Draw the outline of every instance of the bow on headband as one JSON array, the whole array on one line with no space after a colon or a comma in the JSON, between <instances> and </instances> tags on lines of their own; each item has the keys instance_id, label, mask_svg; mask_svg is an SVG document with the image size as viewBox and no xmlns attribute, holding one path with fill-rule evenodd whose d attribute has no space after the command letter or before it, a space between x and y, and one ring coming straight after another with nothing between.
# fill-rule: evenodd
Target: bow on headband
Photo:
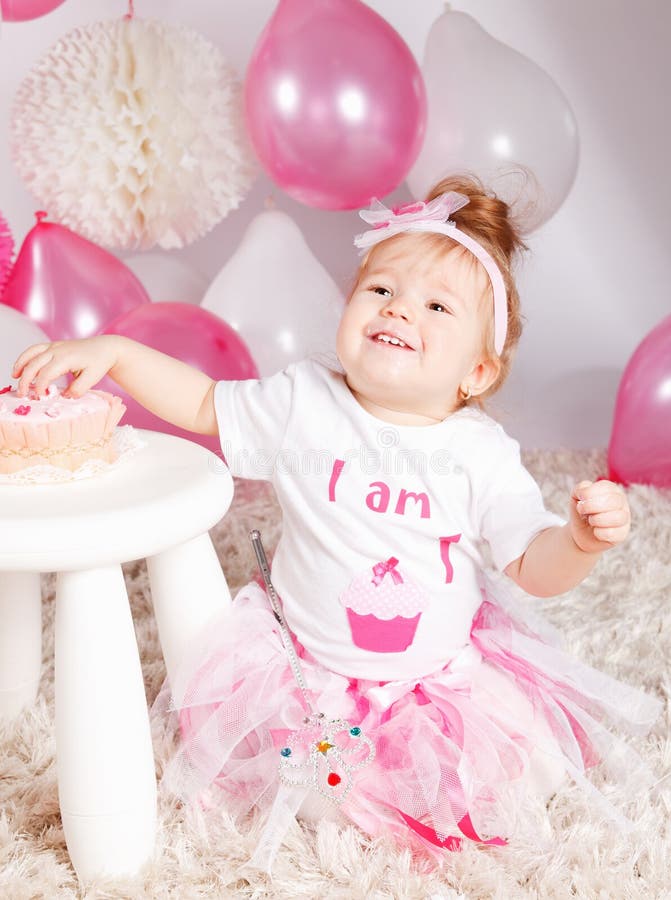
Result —
<instances>
[{"instance_id":1,"label":"bow on headband","mask_svg":"<svg viewBox=\"0 0 671 900\"><path fill-rule=\"evenodd\" d=\"M449 222L451 215L469 203L469 197L456 192L447 192L426 203L420 201L389 209L377 199L373 199L370 209L359 211L360 217L375 230L388 229L390 233L386 236L407 230L413 225L424 225L430 223L449 224L456 227L454 222ZM380 236L366 232L355 237L355 245L364 249L382 239Z\"/></svg>"}]
</instances>

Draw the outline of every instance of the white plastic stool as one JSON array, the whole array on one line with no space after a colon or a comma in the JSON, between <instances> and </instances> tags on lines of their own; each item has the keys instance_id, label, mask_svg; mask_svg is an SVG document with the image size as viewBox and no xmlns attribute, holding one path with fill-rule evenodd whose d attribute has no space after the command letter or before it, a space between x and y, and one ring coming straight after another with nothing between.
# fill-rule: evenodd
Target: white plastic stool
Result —
<instances>
[{"instance_id":1,"label":"white plastic stool","mask_svg":"<svg viewBox=\"0 0 671 900\"><path fill-rule=\"evenodd\" d=\"M41 668L41 572L57 572L55 642L55 711L58 784L62 821L70 857L79 877L134 875L153 854L156 827L156 780L143 678L121 563L146 556L157 625L169 675L196 634L215 612L231 601L226 581L207 531L226 513L233 495L232 477L220 459L196 443L154 432L138 431L147 445L114 469L94 478L65 484L39 485L0 485L0 716L14 716L35 699Z\"/></svg>"}]
</instances>

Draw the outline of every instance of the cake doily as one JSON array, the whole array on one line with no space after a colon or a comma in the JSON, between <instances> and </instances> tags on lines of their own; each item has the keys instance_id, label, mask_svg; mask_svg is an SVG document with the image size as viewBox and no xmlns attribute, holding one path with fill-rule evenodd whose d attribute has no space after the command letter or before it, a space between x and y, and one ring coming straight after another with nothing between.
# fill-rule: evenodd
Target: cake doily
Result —
<instances>
[{"instance_id":1,"label":"cake doily","mask_svg":"<svg viewBox=\"0 0 671 900\"><path fill-rule=\"evenodd\" d=\"M44 464L27 467L13 473L0 473L0 484L48 484L83 480L117 468L146 445L146 441L141 438L136 429L129 425L116 427L111 439L111 445L115 458L111 463L98 459L89 460L74 470Z\"/></svg>"}]
</instances>

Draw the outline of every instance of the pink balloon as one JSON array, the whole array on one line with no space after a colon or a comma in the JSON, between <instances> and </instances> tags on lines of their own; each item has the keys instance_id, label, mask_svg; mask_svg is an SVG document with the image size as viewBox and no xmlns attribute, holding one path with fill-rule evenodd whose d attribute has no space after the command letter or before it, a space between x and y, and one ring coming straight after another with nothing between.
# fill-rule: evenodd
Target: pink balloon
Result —
<instances>
[{"instance_id":1,"label":"pink balloon","mask_svg":"<svg viewBox=\"0 0 671 900\"><path fill-rule=\"evenodd\" d=\"M613 428L608 451L609 478L624 483L641 483L671 488L671 316L668 316L648 334L636 349L626 367L618 389Z\"/></svg>"},{"instance_id":2,"label":"pink balloon","mask_svg":"<svg viewBox=\"0 0 671 900\"><path fill-rule=\"evenodd\" d=\"M34 19L42 16L50 12L62 4L66 0L0 0L0 10L2 14L2 20L16 22Z\"/></svg>"},{"instance_id":3,"label":"pink balloon","mask_svg":"<svg viewBox=\"0 0 671 900\"><path fill-rule=\"evenodd\" d=\"M235 331L215 314L192 304L176 302L164 302L144 305L117 319L105 328L104 333L124 335L194 366L216 380L249 379L258 377L258 371L246 345ZM147 410L130 397L107 376L98 386L121 397L128 409L123 422L139 427L176 435L195 441L216 452L221 452L218 438L200 435L171 425Z\"/></svg>"},{"instance_id":4,"label":"pink balloon","mask_svg":"<svg viewBox=\"0 0 671 900\"><path fill-rule=\"evenodd\" d=\"M387 22L360 0L282 0L256 45L246 74L245 97L248 132L261 163L272 179L287 193L306 205L327 209L349 209L368 204L372 196L383 197L400 184L417 156L423 140L426 120L426 97L422 74L408 46Z\"/></svg>"},{"instance_id":5,"label":"pink balloon","mask_svg":"<svg viewBox=\"0 0 671 900\"><path fill-rule=\"evenodd\" d=\"M11 271L14 249L14 241L8 223L0 213L0 298Z\"/></svg>"},{"instance_id":6,"label":"pink balloon","mask_svg":"<svg viewBox=\"0 0 671 900\"><path fill-rule=\"evenodd\" d=\"M43 329L52 340L88 337L99 332L112 319L150 301L141 283L129 269L113 255L61 225L39 221L26 236L2 296L2 302L24 313Z\"/></svg>"}]
</instances>

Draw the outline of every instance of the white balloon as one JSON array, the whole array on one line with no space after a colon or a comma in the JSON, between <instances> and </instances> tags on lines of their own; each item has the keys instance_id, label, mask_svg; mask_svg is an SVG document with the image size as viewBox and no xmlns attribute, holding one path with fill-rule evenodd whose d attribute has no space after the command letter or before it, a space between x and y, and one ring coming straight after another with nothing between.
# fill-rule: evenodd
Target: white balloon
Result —
<instances>
[{"instance_id":1,"label":"white balloon","mask_svg":"<svg viewBox=\"0 0 671 900\"><path fill-rule=\"evenodd\" d=\"M41 328L25 315L11 307L0 304L0 388L6 386L11 378L11 368L17 357L32 344L50 342L50 339Z\"/></svg>"},{"instance_id":2,"label":"white balloon","mask_svg":"<svg viewBox=\"0 0 671 900\"><path fill-rule=\"evenodd\" d=\"M528 58L493 38L470 16L462 12L447 11L436 20L429 34L422 68L427 91L428 107L427 132L422 150L406 179L414 196L421 199L441 178L451 174L471 172L477 175L499 196L512 205L515 215L527 233L549 219L564 201L574 181L579 157L577 124L565 96L546 72Z\"/></svg>"},{"instance_id":3,"label":"white balloon","mask_svg":"<svg viewBox=\"0 0 671 900\"><path fill-rule=\"evenodd\" d=\"M152 253L148 252L122 258L123 263L138 277L153 302L182 302L200 304L208 288L208 280L182 260L168 254Z\"/></svg>"},{"instance_id":4,"label":"white balloon","mask_svg":"<svg viewBox=\"0 0 671 900\"><path fill-rule=\"evenodd\" d=\"M202 307L218 315L239 333L249 348L261 375L268 375L280 370L290 363L312 354L335 355L335 336L343 302L341 295L332 278L312 254L298 226L288 215L277 209L260 213L252 220L236 250L212 283L202 303Z\"/></svg>"}]
</instances>

